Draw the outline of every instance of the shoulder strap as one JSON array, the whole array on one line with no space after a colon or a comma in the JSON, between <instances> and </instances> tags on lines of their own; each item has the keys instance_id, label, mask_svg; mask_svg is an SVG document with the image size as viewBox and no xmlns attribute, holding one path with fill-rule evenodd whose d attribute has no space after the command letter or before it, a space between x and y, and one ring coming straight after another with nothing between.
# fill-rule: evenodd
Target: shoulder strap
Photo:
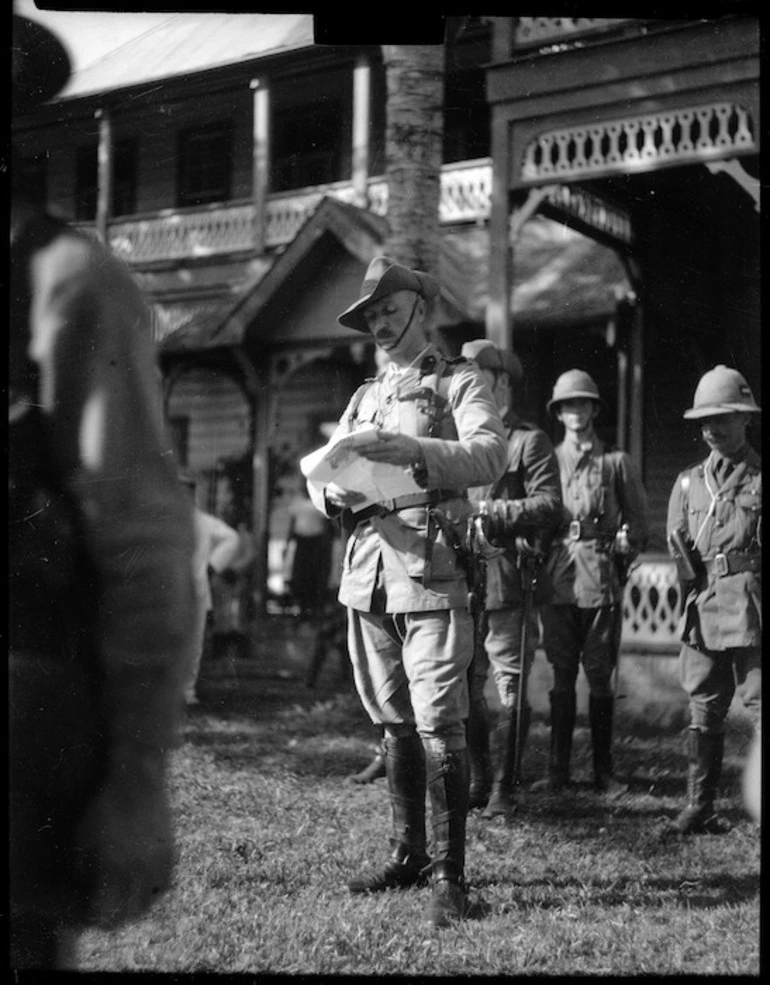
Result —
<instances>
[{"instance_id":1,"label":"shoulder strap","mask_svg":"<svg viewBox=\"0 0 770 985\"><path fill-rule=\"evenodd\" d=\"M375 381L374 379L368 379L361 385L358 388L351 399L351 408L349 421L352 426L357 420L359 408L364 396L372 386Z\"/></svg>"}]
</instances>

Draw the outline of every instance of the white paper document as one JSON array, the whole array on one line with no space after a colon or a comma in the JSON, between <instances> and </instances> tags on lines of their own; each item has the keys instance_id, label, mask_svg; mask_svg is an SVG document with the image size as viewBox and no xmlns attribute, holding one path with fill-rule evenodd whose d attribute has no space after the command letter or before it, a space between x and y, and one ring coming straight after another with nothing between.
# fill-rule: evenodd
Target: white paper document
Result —
<instances>
[{"instance_id":1,"label":"white paper document","mask_svg":"<svg viewBox=\"0 0 770 985\"><path fill-rule=\"evenodd\" d=\"M344 435L302 458L299 463L302 473L308 480L322 484L333 482L345 489L362 493L367 499L352 508L355 512L373 503L377 503L408 494L424 492L423 488L416 483L411 473L400 466L373 462L360 456L356 451L357 447L376 439L378 428L368 427Z\"/></svg>"}]
</instances>

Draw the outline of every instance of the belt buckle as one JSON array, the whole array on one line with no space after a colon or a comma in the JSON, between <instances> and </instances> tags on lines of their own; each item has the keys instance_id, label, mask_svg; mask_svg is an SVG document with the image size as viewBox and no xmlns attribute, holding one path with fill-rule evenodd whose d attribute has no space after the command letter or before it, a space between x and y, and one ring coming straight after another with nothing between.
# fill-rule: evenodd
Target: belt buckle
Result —
<instances>
[{"instance_id":1,"label":"belt buckle","mask_svg":"<svg viewBox=\"0 0 770 985\"><path fill-rule=\"evenodd\" d=\"M725 576L729 574L729 564L727 556L723 553L719 553L715 555L714 560L716 574L720 577Z\"/></svg>"},{"instance_id":2,"label":"belt buckle","mask_svg":"<svg viewBox=\"0 0 770 985\"><path fill-rule=\"evenodd\" d=\"M581 535L581 520L571 520L569 526L569 538L572 540L579 540Z\"/></svg>"}]
</instances>

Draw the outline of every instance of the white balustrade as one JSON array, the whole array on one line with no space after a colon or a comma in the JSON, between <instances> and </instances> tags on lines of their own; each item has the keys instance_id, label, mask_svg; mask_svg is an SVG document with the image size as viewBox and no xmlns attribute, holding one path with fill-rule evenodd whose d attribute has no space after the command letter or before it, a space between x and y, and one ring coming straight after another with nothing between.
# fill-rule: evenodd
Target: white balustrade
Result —
<instances>
[{"instance_id":1,"label":"white balustrade","mask_svg":"<svg viewBox=\"0 0 770 985\"><path fill-rule=\"evenodd\" d=\"M255 242L253 205L250 200L240 200L224 204L193 209L171 210L110 222L109 239L112 249L128 262L134 264L218 255L252 250ZM440 222L453 223L485 220L489 214L492 172L489 158L444 166L442 170ZM267 196L265 242L269 249L290 243L325 195L350 204L355 200L352 182L344 181L293 192ZM368 186L369 210L378 215L387 214L387 181L381 177L370 181Z\"/></svg>"},{"instance_id":2,"label":"white balustrade","mask_svg":"<svg viewBox=\"0 0 770 985\"><path fill-rule=\"evenodd\" d=\"M667 555L641 555L633 568L625 590L622 647L623 651L664 652L677 652L679 648L677 633L681 602L681 596L674 563Z\"/></svg>"}]
</instances>

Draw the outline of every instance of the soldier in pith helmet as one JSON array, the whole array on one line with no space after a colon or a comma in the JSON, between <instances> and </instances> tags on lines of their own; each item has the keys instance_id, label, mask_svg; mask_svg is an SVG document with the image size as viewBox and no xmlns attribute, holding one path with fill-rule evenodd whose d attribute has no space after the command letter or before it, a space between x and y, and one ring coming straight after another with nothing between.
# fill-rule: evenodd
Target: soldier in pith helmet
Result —
<instances>
[{"instance_id":1,"label":"soldier in pith helmet","mask_svg":"<svg viewBox=\"0 0 770 985\"><path fill-rule=\"evenodd\" d=\"M551 744L547 777L533 785L533 790L559 791L570 784L570 759L576 715L576 683L581 663L589 686L589 718L592 742L594 787L599 793L619 795L627 788L615 778L612 751L614 707L613 674L617 664L622 627L624 586L630 563L645 546L647 538L647 498L639 475L629 454L606 447L593 427L602 402L596 383L586 371L572 368L557 379L547 406L564 427L564 440L555 448L560 470L563 509L561 526L553 542L547 568L553 587L553 596L541 609L544 649L554 674L551 696Z\"/></svg>"},{"instance_id":2,"label":"soldier in pith helmet","mask_svg":"<svg viewBox=\"0 0 770 985\"><path fill-rule=\"evenodd\" d=\"M761 527L762 491L761 458L748 442L747 427L761 412L743 374L721 363L704 374L697 385L692 406L684 412L684 418L698 423L709 452L705 459L679 473L669 498L667 533L680 575L683 609L679 632L682 643L679 659L680 681L689 698L690 725L688 731L688 802L676 819L664 828L664 834L723 833L730 825L715 812L724 749L725 719L737 689L758 734L761 722Z\"/></svg>"}]
</instances>

